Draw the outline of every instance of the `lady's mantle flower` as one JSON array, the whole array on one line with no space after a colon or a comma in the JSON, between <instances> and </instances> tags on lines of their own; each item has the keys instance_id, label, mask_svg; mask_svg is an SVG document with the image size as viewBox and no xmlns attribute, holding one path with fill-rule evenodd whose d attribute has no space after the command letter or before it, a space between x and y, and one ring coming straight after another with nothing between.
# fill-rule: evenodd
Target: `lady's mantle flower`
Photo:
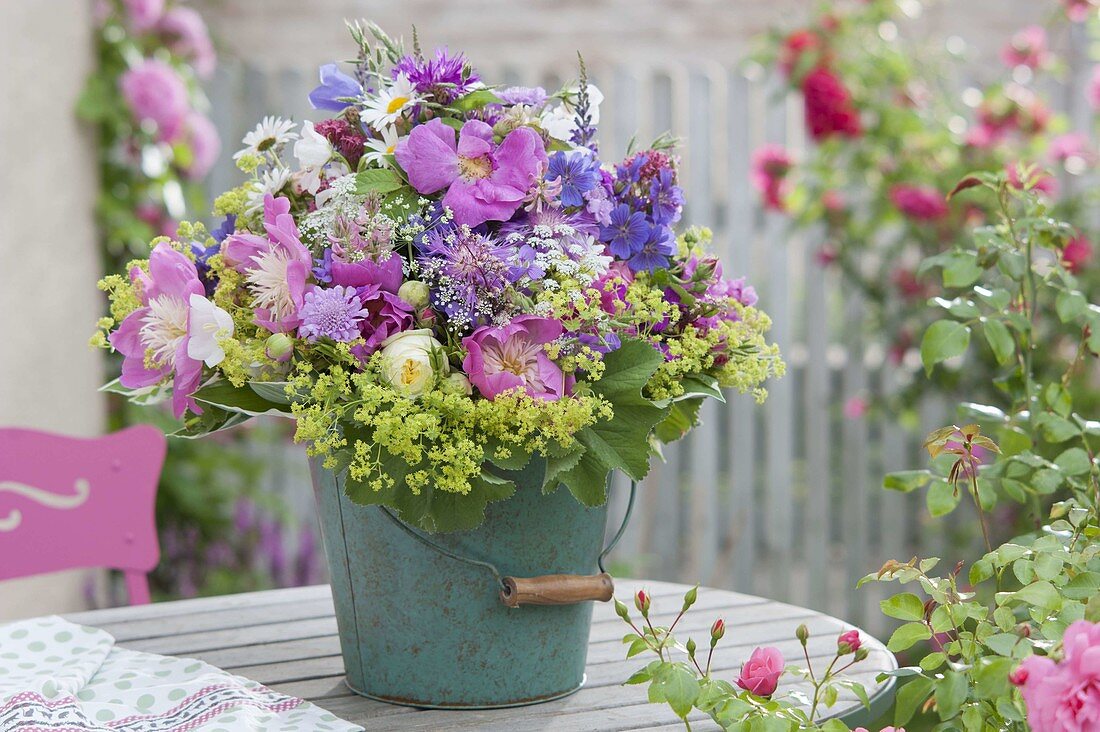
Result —
<instances>
[{"instance_id":1,"label":"lady's mantle flower","mask_svg":"<svg viewBox=\"0 0 1100 732\"><path fill-rule=\"evenodd\" d=\"M290 200L267 195L264 202L264 226L267 236L263 237L248 233L236 233L229 236L223 246L224 260L246 276L248 289L253 296L252 305L256 310L255 323L273 332L287 332L295 329L302 323L298 313L303 304L306 283L312 264L309 250L300 242L298 229L289 211Z\"/></svg>"},{"instance_id":2,"label":"lady's mantle flower","mask_svg":"<svg viewBox=\"0 0 1100 732\"><path fill-rule=\"evenodd\" d=\"M408 330L391 336L382 343L382 374L387 383L400 393L412 397L418 396L428 389L434 382L436 375L446 375L450 367L443 352L442 344L433 337L430 329Z\"/></svg>"},{"instance_id":3,"label":"lady's mantle flower","mask_svg":"<svg viewBox=\"0 0 1100 732\"><path fill-rule=\"evenodd\" d=\"M352 77L340 71L336 63L322 65L319 70L320 85L312 90L308 96L311 106L315 109L321 109L339 112L346 108L350 104L340 99L357 98L361 96L363 89L359 82Z\"/></svg>"},{"instance_id":4,"label":"lady's mantle flower","mask_svg":"<svg viewBox=\"0 0 1100 732\"><path fill-rule=\"evenodd\" d=\"M136 66L125 72L119 81L122 94L135 118L140 122L155 123L158 140L173 141L181 131L184 120L190 110L187 88L182 79L170 65L158 60L143 60Z\"/></svg>"},{"instance_id":5,"label":"lady's mantle flower","mask_svg":"<svg viewBox=\"0 0 1100 732\"><path fill-rule=\"evenodd\" d=\"M398 75L391 86L381 89L376 97L370 98L361 113L361 118L372 127L376 129L392 126L400 119L402 112L416 103L419 99L415 88L408 78L403 75Z\"/></svg>"},{"instance_id":6,"label":"lady's mantle flower","mask_svg":"<svg viewBox=\"0 0 1100 732\"><path fill-rule=\"evenodd\" d=\"M360 322L370 314L364 308L354 288L338 286L328 289L313 286L304 296L304 303L299 314L302 322L298 329L298 335L312 342L321 337L329 338L339 342L350 342L360 336Z\"/></svg>"},{"instance_id":7,"label":"lady's mantle flower","mask_svg":"<svg viewBox=\"0 0 1100 732\"><path fill-rule=\"evenodd\" d=\"M533 397L552 401L562 398L566 392L566 380L560 368L549 358L543 346L559 338L563 332L563 325L557 320L530 315L524 315L515 318L503 327L481 327L462 341L468 353L463 362L463 368L472 383L485 398L492 400L499 394L515 389L521 389Z\"/></svg>"},{"instance_id":8,"label":"lady's mantle flower","mask_svg":"<svg viewBox=\"0 0 1100 732\"><path fill-rule=\"evenodd\" d=\"M451 57L445 48L436 50L434 57L429 58L407 55L400 60L393 70L394 78L404 75L419 94L432 97L444 104L449 103L473 90L480 81L480 77L470 66L464 54L459 53Z\"/></svg>"},{"instance_id":9,"label":"lady's mantle flower","mask_svg":"<svg viewBox=\"0 0 1100 732\"><path fill-rule=\"evenodd\" d=\"M550 157L545 179L550 180L558 180L561 185L561 204L568 207L579 207L585 205L584 194L593 189L600 181L599 166L592 156L581 152L558 152Z\"/></svg>"},{"instance_id":10,"label":"lady's mantle flower","mask_svg":"<svg viewBox=\"0 0 1100 732\"><path fill-rule=\"evenodd\" d=\"M506 221L516 212L535 178L547 163L543 141L534 130L524 127L511 131L499 145L494 145L492 127L478 120L467 121L456 139L456 132L436 118L416 128L396 146L396 158L408 176L410 184L421 194L432 194L447 188L442 204L453 212L455 223L476 226L489 220Z\"/></svg>"},{"instance_id":11,"label":"lady's mantle flower","mask_svg":"<svg viewBox=\"0 0 1100 732\"><path fill-rule=\"evenodd\" d=\"M189 407L196 413L201 413L201 408L188 396L195 391L201 378L202 362L188 355L190 301L193 296L202 297L204 290L194 263L188 258L163 241L155 247L150 255L148 273L136 268L130 273L143 306L128 315L109 339L110 345L123 355L120 383L127 388L136 389L158 384L173 373L172 412L179 418Z\"/></svg>"},{"instance_id":12,"label":"lady's mantle flower","mask_svg":"<svg viewBox=\"0 0 1100 732\"><path fill-rule=\"evenodd\" d=\"M234 323L229 313L200 295L190 294L189 301L190 308L187 347L187 354L191 359L204 361L208 367L214 367L225 358L225 352L219 341L231 338L234 332Z\"/></svg>"},{"instance_id":13,"label":"lady's mantle flower","mask_svg":"<svg viewBox=\"0 0 1100 732\"><path fill-rule=\"evenodd\" d=\"M1019 686L1027 707L1027 719L1029 727L1037 732L1083 732L1100 729L1100 625L1078 619L1067 628L1063 638L1064 658L1059 664L1047 657L1032 655L1025 659L1010 677L1011 682Z\"/></svg>"},{"instance_id":14,"label":"lady's mantle flower","mask_svg":"<svg viewBox=\"0 0 1100 732\"><path fill-rule=\"evenodd\" d=\"M298 134L292 131L295 125L292 121L273 116L265 116L259 124L245 135L241 141L246 147L234 154L233 159L238 160L247 155L252 156L266 157L269 153L274 154L285 144L298 138Z\"/></svg>"}]
</instances>

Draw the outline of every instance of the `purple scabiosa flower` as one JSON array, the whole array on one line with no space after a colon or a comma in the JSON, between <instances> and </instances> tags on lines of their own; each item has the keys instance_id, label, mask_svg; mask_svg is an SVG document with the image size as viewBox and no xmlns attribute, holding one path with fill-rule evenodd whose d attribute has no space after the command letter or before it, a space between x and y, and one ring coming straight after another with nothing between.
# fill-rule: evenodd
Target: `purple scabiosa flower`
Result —
<instances>
[{"instance_id":1,"label":"purple scabiosa flower","mask_svg":"<svg viewBox=\"0 0 1100 732\"><path fill-rule=\"evenodd\" d=\"M346 108L349 103L338 100L345 98L357 97L361 95L363 91L362 85L354 78L340 71L336 63L331 63L319 67L320 85L311 91L308 97L312 107L316 109L322 109L339 112Z\"/></svg>"},{"instance_id":2,"label":"purple scabiosa flower","mask_svg":"<svg viewBox=\"0 0 1100 732\"><path fill-rule=\"evenodd\" d=\"M521 104L534 107L538 107L544 104L548 100L548 95L543 87L526 87L514 86L497 91L497 97L507 104L514 105Z\"/></svg>"},{"instance_id":3,"label":"purple scabiosa flower","mask_svg":"<svg viewBox=\"0 0 1100 732\"><path fill-rule=\"evenodd\" d=\"M418 93L435 97L440 102L449 103L473 90L481 77L470 67L464 54L450 55L446 48L436 50L434 57L429 58L407 55L401 59L392 70L393 79L403 74L412 84Z\"/></svg>"},{"instance_id":4,"label":"purple scabiosa flower","mask_svg":"<svg viewBox=\"0 0 1100 732\"><path fill-rule=\"evenodd\" d=\"M676 183L675 172L668 167L660 170L650 183L649 195L652 217L655 223L669 225L676 222L680 219L684 198L682 189Z\"/></svg>"},{"instance_id":5,"label":"purple scabiosa flower","mask_svg":"<svg viewBox=\"0 0 1100 732\"><path fill-rule=\"evenodd\" d=\"M522 269L513 265L514 248L501 244L495 239L476 233L467 226L434 229L428 233L421 248L422 255L419 259L420 278L430 286L433 306L444 313L460 330L493 321L510 313L509 294L511 287L522 274Z\"/></svg>"},{"instance_id":6,"label":"purple scabiosa flower","mask_svg":"<svg viewBox=\"0 0 1100 732\"><path fill-rule=\"evenodd\" d=\"M622 259L627 259L638 252L646 242L651 228L641 212L632 211L627 204L620 204L610 213L610 223L600 229L600 239L607 244L612 254Z\"/></svg>"},{"instance_id":7,"label":"purple scabiosa flower","mask_svg":"<svg viewBox=\"0 0 1100 732\"><path fill-rule=\"evenodd\" d=\"M646 271L651 272L656 269L667 267L669 263L669 258L673 253L673 238L671 230L667 226L658 225L650 227L648 234L643 244L628 260L628 266L635 272Z\"/></svg>"},{"instance_id":8,"label":"purple scabiosa flower","mask_svg":"<svg viewBox=\"0 0 1100 732\"><path fill-rule=\"evenodd\" d=\"M591 155L577 152L558 152L550 157L545 178L549 180L559 180L561 184L561 204L567 207L581 207L586 203L582 195L595 188L600 181L598 162Z\"/></svg>"},{"instance_id":9,"label":"purple scabiosa flower","mask_svg":"<svg viewBox=\"0 0 1100 732\"><path fill-rule=\"evenodd\" d=\"M325 289L315 286L305 293L303 305L298 314L302 321L298 329L298 335L312 342L322 337L341 342L350 342L360 336L360 324L370 313L365 309L354 288L337 285L329 289Z\"/></svg>"}]
</instances>

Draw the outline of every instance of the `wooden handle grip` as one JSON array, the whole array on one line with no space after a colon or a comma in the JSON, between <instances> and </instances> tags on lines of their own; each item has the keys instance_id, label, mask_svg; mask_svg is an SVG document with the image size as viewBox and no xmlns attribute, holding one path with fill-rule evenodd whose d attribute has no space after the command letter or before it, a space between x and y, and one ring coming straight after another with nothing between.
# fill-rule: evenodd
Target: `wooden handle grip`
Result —
<instances>
[{"instance_id":1,"label":"wooden handle grip","mask_svg":"<svg viewBox=\"0 0 1100 732\"><path fill-rule=\"evenodd\" d=\"M590 576L559 574L527 578L513 577L504 577L502 581L501 600L506 606L514 608L523 605L559 605L572 604L587 601L608 601L613 595L614 588L611 576L605 573Z\"/></svg>"}]
</instances>

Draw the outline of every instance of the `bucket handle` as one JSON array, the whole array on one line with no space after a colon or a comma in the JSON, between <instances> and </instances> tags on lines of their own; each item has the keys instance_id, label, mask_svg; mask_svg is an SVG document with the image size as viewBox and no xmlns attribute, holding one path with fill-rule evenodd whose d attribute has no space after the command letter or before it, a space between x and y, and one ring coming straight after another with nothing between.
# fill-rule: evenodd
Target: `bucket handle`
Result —
<instances>
[{"instance_id":1,"label":"bucket handle","mask_svg":"<svg viewBox=\"0 0 1100 732\"><path fill-rule=\"evenodd\" d=\"M628 502L621 525L614 536L598 557L597 563L601 573L594 575L577 575L557 574L526 578L502 576L496 566L489 562L462 556L447 549L418 532L395 515L388 507L379 506L381 512L405 532L433 550L451 559L486 569L493 575L500 590L501 601L507 606L513 608L523 605L562 605L588 601L609 601L613 595L614 588L612 578L604 569L604 558L618 543L624 534L632 514L636 495L636 481L632 480Z\"/></svg>"}]
</instances>

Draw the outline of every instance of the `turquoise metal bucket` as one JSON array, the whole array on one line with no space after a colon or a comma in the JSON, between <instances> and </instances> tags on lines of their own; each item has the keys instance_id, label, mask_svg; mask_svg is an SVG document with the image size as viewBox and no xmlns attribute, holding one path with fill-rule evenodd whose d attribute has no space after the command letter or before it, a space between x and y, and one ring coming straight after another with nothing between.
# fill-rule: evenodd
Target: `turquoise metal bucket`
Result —
<instances>
[{"instance_id":1,"label":"turquoise metal bucket","mask_svg":"<svg viewBox=\"0 0 1100 732\"><path fill-rule=\"evenodd\" d=\"M390 703L433 708L486 708L526 705L558 698L577 691L583 684L592 609L591 601L552 606L506 607L502 601L500 581L487 566L472 564L469 560L495 565L501 574L526 577L555 574L590 575L595 572L606 529L607 507L585 508L564 488L544 496L539 465L508 476L516 478L517 492L510 500L489 504L485 524L472 531L427 536L401 523L380 507L355 505L344 494L341 478L313 460L311 468L329 566L347 685L358 694Z\"/></svg>"}]
</instances>

